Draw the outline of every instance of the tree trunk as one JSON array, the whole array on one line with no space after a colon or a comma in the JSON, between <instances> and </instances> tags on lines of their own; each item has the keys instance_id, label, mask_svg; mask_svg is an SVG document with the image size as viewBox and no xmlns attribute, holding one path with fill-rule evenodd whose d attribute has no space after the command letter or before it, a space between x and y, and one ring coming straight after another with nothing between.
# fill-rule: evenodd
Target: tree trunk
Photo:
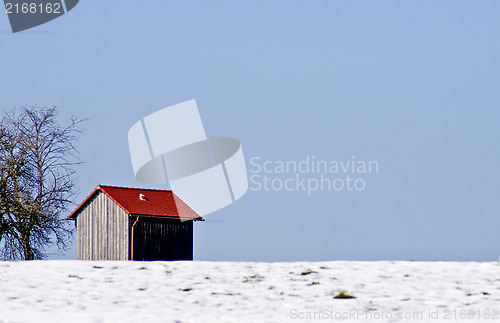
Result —
<instances>
[{"instance_id":1,"label":"tree trunk","mask_svg":"<svg viewBox=\"0 0 500 323\"><path fill-rule=\"evenodd\" d=\"M29 235L24 235L23 233L22 238L22 243L24 254L25 260L33 260L34 258L34 254L30 244L30 239Z\"/></svg>"}]
</instances>

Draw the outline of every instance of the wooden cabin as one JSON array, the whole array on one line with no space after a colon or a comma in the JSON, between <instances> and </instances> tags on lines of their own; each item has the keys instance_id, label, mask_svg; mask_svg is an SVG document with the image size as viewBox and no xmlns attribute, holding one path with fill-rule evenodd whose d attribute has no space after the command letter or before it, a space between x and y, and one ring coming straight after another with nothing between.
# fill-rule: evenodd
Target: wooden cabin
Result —
<instances>
[{"instance_id":1,"label":"wooden cabin","mask_svg":"<svg viewBox=\"0 0 500 323\"><path fill-rule=\"evenodd\" d=\"M77 259L86 260L193 260L193 222L203 220L200 216L171 191L108 186L99 185L67 218L75 221L77 233Z\"/></svg>"}]
</instances>

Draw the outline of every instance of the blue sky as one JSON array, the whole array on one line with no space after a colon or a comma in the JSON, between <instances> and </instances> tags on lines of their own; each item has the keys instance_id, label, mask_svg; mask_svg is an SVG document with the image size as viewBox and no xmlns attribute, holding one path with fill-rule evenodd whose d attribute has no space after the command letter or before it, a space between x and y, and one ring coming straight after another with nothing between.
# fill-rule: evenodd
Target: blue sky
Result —
<instances>
[{"instance_id":1,"label":"blue sky","mask_svg":"<svg viewBox=\"0 0 500 323\"><path fill-rule=\"evenodd\" d=\"M497 260L500 255L499 149L500 95L500 3L496 1L209 1L105 1L83 0L71 12L51 22L25 32L11 34L6 14L0 14L0 108L4 111L23 104L57 105L63 118L73 114L89 119L78 145L86 165L78 170L79 203L98 184L145 187L134 178L128 150L127 130L141 118L164 107L195 98L208 136L231 136L241 141L248 168L250 159L302 161L307 155L324 160L377 160L380 172L364 176L366 189L352 192L250 191L237 202L207 217L207 222L195 223L195 260L293 261L330 260ZM74 249L63 258L75 259Z\"/></svg>"}]
</instances>

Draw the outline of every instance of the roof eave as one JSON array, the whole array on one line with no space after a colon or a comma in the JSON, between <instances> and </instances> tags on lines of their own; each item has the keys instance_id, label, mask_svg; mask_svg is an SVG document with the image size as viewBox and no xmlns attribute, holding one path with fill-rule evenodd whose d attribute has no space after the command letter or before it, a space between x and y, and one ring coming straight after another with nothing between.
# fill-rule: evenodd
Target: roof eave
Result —
<instances>
[{"instance_id":1,"label":"roof eave","mask_svg":"<svg viewBox=\"0 0 500 323\"><path fill-rule=\"evenodd\" d=\"M190 217L183 217L175 216L161 215L141 214L129 213L129 216L137 216L142 217L157 218L166 219L181 220L190 221L188 220L197 221L204 221L206 220L201 217L194 218Z\"/></svg>"}]
</instances>

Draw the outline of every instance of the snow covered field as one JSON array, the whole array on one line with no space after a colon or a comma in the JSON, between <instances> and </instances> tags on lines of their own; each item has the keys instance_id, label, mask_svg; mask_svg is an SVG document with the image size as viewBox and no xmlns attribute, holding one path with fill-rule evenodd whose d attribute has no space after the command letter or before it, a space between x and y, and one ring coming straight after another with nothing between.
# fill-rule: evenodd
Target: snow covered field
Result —
<instances>
[{"instance_id":1,"label":"snow covered field","mask_svg":"<svg viewBox=\"0 0 500 323\"><path fill-rule=\"evenodd\" d=\"M132 262L98 261L35 261L31 262L0 262L0 322L274 322L327 321L425 322L434 320L467 322L500 320L500 266L496 263L452 262L360 262L348 261L277 263L220 262ZM346 299L334 298L342 290L356 298Z\"/></svg>"}]
</instances>

